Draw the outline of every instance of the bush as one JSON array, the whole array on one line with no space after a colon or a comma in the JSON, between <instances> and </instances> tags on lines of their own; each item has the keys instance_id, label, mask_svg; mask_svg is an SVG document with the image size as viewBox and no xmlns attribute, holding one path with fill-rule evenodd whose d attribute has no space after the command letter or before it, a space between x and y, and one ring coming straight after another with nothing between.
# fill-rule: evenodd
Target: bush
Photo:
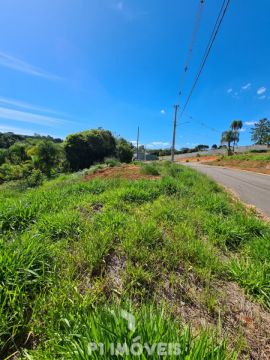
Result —
<instances>
[{"instance_id":1,"label":"bush","mask_svg":"<svg viewBox=\"0 0 270 360\"><path fill-rule=\"evenodd\" d=\"M91 130L69 135L66 140L64 147L66 154L67 159L70 165L71 170L76 171L83 169L88 168L95 163L99 162L103 162L105 157L115 155L116 151L116 143L115 139L110 131L106 130L98 129Z\"/></svg>"},{"instance_id":2,"label":"bush","mask_svg":"<svg viewBox=\"0 0 270 360\"><path fill-rule=\"evenodd\" d=\"M49 177L51 176L52 169L59 163L60 159L60 150L58 146L51 141L45 140L46 141L42 141L37 145L36 150L36 155L35 153L36 158L35 160L36 164L37 169L38 168Z\"/></svg>"},{"instance_id":3,"label":"bush","mask_svg":"<svg viewBox=\"0 0 270 360\"><path fill-rule=\"evenodd\" d=\"M254 149L250 150L250 153L266 153L269 151L266 149Z\"/></svg>"},{"instance_id":4,"label":"bush","mask_svg":"<svg viewBox=\"0 0 270 360\"><path fill-rule=\"evenodd\" d=\"M147 175L151 175L156 176L160 175L160 174L156 165L152 163L153 164L142 164L140 171L142 174Z\"/></svg>"},{"instance_id":5,"label":"bush","mask_svg":"<svg viewBox=\"0 0 270 360\"><path fill-rule=\"evenodd\" d=\"M119 165L120 164L118 160L115 158L106 158L105 160L105 164L110 167L114 167Z\"/></svg>"},{"instance_id":6,"label":"bush","mask_svg":"<svg viewBox=\"0 0 270 360\"><path fill-rule=\"evenodd\" d=\"M36 187L42 185L46 178L42 172L38 169L33 169L29 176L26 178L25 183L27 186L28 187Z\"/></svg>"},{"instance_id":7,"label":"bush","mask_svg":"<svg viewBox=\"0 0 270 360\"><path fill-rule=\"evenodd\" d=\"M117 156L121 162L128 163L129 163L132 161L133 155L132 145L125 140L124 139L120 139L118 142L117 147Z\"/></svg>"}]
</instances>

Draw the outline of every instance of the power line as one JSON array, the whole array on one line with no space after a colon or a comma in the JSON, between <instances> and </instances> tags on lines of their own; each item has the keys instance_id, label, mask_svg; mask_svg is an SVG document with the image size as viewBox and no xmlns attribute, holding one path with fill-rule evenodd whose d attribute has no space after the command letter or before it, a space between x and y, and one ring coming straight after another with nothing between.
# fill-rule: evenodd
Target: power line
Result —
<instances>
[{"instance_id":1,"label":"power line","mask_svg":"<svg viewBox=\"0 0 270 360\"><path fill-rule=\"evenodd\" d=\"M196 76L186 101L181 111L180 117L182 116L188 104L196 86L203 70L211 50L221 25L227 10L231 0L224 0L222 5L210 38L203 57L199 70Z\"/></svg>"},{"instance_id":2,"label":"power line","mask_svg":"<svg viewBox=\"0 0 270 360\"><path fill-rule=\"evenodd\" d=\"M197 16L196 16L192 34L190 44L185 63L184 72L182 78L180 82L180 89L179 96L181 93L181 89L184 83L187 71L188 71L192 56L192 53L196 38L198 32L201 19L204 2L204 0L199 0L199 4L197 12ZM173 132L173 136L171 152L171 161L173 162L174 160L175 142L177 123L177 114L179 107L179 105L174 105L175 110L174 121Z\"/></svg>"},{"instance_id":3,"label":"power line","mask_svg":"<svg viewBox=\"0 0 270 360\"><path fill-rule=\"evenodd\" d=\"M201 125L201 126L211 130L211 131L219 133L221 131L219 131L213 127L209 126L203 122L200 121L196 119L192 116L187 114L185 114L186 117L191 120L196 122Z\"/></svg>"},{"instance_id":4,"label":"power line","mask_svg":"<svg viewBox=\"0 0 270 360\"><path fill-rule=\"evenodd\" d=\"M197 34L198 33L202 15L203 12L204 0L199 0L199 2L196 17L195 15L195 20L189 46L186 58L184 64L184 71L182 76L180 79L180 83L179 87L180 91L179 90L179 95L181 95L185 80L187 72L188 72L190 65L193 52L193 48L195 44L196 40Z\"/></svg>"}]
</instances>

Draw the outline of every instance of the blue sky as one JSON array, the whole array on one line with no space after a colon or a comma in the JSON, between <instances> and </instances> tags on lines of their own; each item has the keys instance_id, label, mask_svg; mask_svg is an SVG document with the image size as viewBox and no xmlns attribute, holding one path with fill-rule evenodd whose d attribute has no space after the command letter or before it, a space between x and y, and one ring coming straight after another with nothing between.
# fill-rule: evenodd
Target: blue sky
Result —
<instances>
[{"instance_id":1,"label":"blue sky","mask_svg":"<svg viewBox=\"0 0 270 360\"><path fill-rule=\"evenodd\" d=\"M173 116L173 104L177 101L184 102L196 72L219 10L222 0L206 0L201 24L182 97L177 99L180 77L182 73L197 7L199 0L83 0L10 0L1 3L0 22L0 131L11 131L28 134L37 133L63 137L70 133L100 126L133 141L136 137L137 125L141 130L141 142L149 147L170 147ZM270 63L269 26L270 0L232 0L229 8L203 73L186 112L193 120L185 116L179 120L176 142L178 147L194 146L199 143L219 143L220 133L228 128L232 119L241 119L245 124L241 137L241 144L250 144L249 126L262 117L269 117L270 103L270 84L269 67Z\"/></svg>"}]
</instances>

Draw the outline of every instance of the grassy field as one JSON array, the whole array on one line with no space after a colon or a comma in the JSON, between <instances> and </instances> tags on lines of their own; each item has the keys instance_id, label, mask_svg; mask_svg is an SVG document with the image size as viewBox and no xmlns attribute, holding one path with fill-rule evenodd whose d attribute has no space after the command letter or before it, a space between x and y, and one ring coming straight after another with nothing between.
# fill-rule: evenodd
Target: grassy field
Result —
<instances>
[{"instance_id":1,"label":"grassy field","mask_svg":"<svg viewBox=\"0 0 270 360\"><path fill-rule=\"evenodd\" d=\"M21 191L14 186L2 186L0 194L0 338L0 358L49 359L89 359L89 343L103 343L104 356L94 350L91 358L117 358L110 354L110 343L125 343L129 350L135 342L142 344L179 343L182 359L200 359L269 358L270 300L270 226L257 218L255 214L230 198L220 187L203 175L183 166L166 163L144 165L140 171L144 178L133 180L118 178L93 178L86 182L84 173L62 176L35 189ZM123 317L123 309L135 317L135 327L131 329ZM129 353L129 358L149 359L149 349L145 348L139 356ZM155 351L151 358L161 358ZM173 355L169 358L180 358Z\"/></svg>"},{"instance_id":2,"label":"grassy field","mask_svg":"<svg viewBox=\"0 0 270 360\"><path fill-rule=\"evenodd\" d=\"M268 174L270 174L270 151L263 153L253 153L251 152L243 154L237 154L230 156L220 156L214 161L209 162L209 165L226 166L233 167L241 169Z\"/></svg>"}]
</instances>

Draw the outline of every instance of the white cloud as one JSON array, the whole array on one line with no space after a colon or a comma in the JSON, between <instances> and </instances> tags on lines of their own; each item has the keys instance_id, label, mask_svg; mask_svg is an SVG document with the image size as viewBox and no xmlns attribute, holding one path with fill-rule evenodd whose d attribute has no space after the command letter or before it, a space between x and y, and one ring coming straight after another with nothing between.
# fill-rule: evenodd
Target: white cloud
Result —
<instances>
[{"instance_id":1,"label":"white cloud","mask_svg":"<svg viewBox=\"0 0 270 360\"><path fill-rule=\"evenodd\" d=\"M0 132L12 132L16 134L29 135L35 135L33 134L38 133L39 135L43 135L45 136L49 134L42 133L32 130L24 128L9 126L0 124Z\"/></svg>"},{"instance_id":2,"label":"white cloud","mask_svg":"<svg viewBox=\"0 0 270 360\"><path fill-rule=\"evenodd\" d=\"M229 88L227 91L228 95L229 94L234 90L231 88Z\"/></svg>"},{"instance_id":3,"label":"white cloud","mask_svg":"<svg viewBox=\"0 0 270 360\"><path fill-rule=\"evenodd\" d=\"M12 127L14 126L8 126L0 124L0 132L11 132L19 134L28 135L32 135L34 133L33 131L22 128Z\"/></svg>"},{"instance_id":4,"label":"white cloud","mask_svg":"<svg viewBox=\"0 0 270 360\"><path fill-rule=\"evenodd\" d=\"M154 141L146 145L147 148L165 148L170 147L171 144L168 142L156 141Z\"/></svg>"},{"instance_id":5,"label":"white cloud","mask_svg":"<svg viewBox=\"0 0 270 360\"><path fill-rule=\"evenodd\" d=\"M266 87L261 87L257 90L257 94L260 95L264 94L266 91L267 90Z\"/></svg>"},{"instance_id":6,"label":"white cloud","mask_svg":"<svg viewBox=\"0 0 270 360\"><path fill-rule=\"evenodd\" d=\"M242 86L242 90L246 90L250 88L251 87L251 83L247 83L247 84Z\"/></svg>"},{"instance_id":7,"label":"white cloud","mask_svg":"<svg viewBox=\"0 0 270 360\"><path fill-rule=\"evenodd\" d=\"M65 120L63 119L50 116L42 115L30 112L21 111L13 109L8 108L0 107L0 118L28 123L32 123L34 124L51 126L62 125L69 123L70 121Z\"/></svg>"},{"instance_id":8,"label":"white cloud","mask_svg":"<svg viewBox=\"0 0 270 360\"><path fill-rule=\"evenodd\" d=\"M6 53L0 51L0 66L6 67L8 68L35 76L45 78L51 80L61 80L61 78L60 77L47 72L24 61L20 59Z\"/></svg>"},{"instance_id":9,"label":"white cloud","mask_svg":"<svg viewBox=\"0 0 270 360\"><path fill-rule=\"evenodd\" d=\"M165 113L167 112L163 109L159 112L163 115L167 114Z\"/></svg>"},{"instance_id":10,"label":"white cloud","mask_svg":"<svg viewBox=\"0 0 270 360\"><path fill-rule=\"evenodd\" d=\"M246 128L243 128L238 131L240 132L245 132L246 130Z\"/></svg>"},{"instance_id":11,"label":"white cloud","mask_svg":"<svg viewBox=\"0 0 270 360\"><path fill-rule=\"evenodd\" d=\"M256 121L247 121L243 123L247 126L254 126L256 123Z\"/></svg>"}]
</instances>

